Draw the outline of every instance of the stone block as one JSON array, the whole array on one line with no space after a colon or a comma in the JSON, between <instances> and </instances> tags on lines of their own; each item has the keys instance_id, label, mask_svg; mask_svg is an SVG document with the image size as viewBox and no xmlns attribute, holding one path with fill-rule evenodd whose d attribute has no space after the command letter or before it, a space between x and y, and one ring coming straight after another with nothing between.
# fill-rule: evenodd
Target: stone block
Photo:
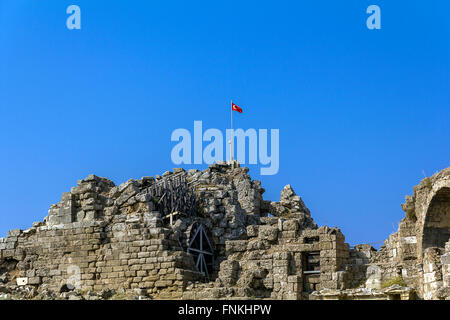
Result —
<instances>
[{"instance_id":1,"label":"stone block","mask_svg":"<svg viewBox=\"0 0 450 320\"><path fill-rule=\"evenodd\" d=\"M259 227L259 232L258 237L263 240L274 241L277 239L278 235L278 230L276 227L264 225Z\"/></svg>"},{"instance_id":2,"label":"stone block","mask_svg":"<svg viewBox=\"0 0 450 320\"><path fill-rule=\"evenodd\" d=\"M232 240L230 241L226 241L226 249L227 253L242 252L246 251L248 243L248 241L246 240Z\"/></svg>"},{"instance_id":3,"label":"stone block","mask_svg":"<svg viewBox=\"0 0 450 320\"><path fill-rule=\"evenodd\" d=\"M11 230L7 232L7 236L10 237L18 237L22 232L22 230L20 229L13 229L15 230Z\"/></svg>"}]
</instances>

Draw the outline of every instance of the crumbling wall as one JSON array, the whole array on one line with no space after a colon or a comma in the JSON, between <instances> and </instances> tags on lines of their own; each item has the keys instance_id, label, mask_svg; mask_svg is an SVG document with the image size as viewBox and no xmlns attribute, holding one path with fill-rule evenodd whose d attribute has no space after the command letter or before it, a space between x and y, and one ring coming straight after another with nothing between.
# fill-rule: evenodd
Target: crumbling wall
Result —
<instances>
[{"instance_id":1,"label":"crumbling wall","mask_svg":"<svg viewBox=\"0 0 450 320\"><path fill-rule=\"evenodd\" d=\"M414 187L412 196L407 196L402 208L406 214L405 218L401 221L397 232L389 237L372 260L372 265L380 267L381 273L381 282L400 276L406 284L415 289L420 298L437 298L437 292L442 285L442 278L439 274L439 257L443 252L444 247L450 236L450 167L433 175L422 180L420 184Z\"/></svg>"},{"instance_id":2,"label":"crumbling wall","mask_svg":"<svg viewBox=\"0 0 450 320\"><path fill-rule=\"evenodd\" d=\"M438 290L442 287L442 266L440 261L440 257L442 253L440 248L428 248L424 250L423 261L423 277L421 278L423 287L423 296L425 300L432 300L437 299L437 294Z\"/></svg>"},{"instance_id":3,"label":"crumbling wall","mask_svg":"<svg viewBox=\"0 0 450 320\"><path fill-rule=\"evenodd\" d=\"M163 298L179 298L189 281L204 280L205 276L197 271L192 256L186 252L186 232L193 223L200 221L210 231L217 257L216 274L220 261L224 258L226 240L246 239L246 225L258 223L263 190L259 181L252 181L248 174L248 168L242 168L236 163L231 164L217 163L203 171L176 169L166 172L161 176L147 177L137 180L132 179L118 186L110 180L92 175L83 180L78 181L78 185L63 195L59 203L51 206L46 218L25 231L17 230L10 231L7 237L0 239L0 270L2 282L33 286L57 292L72 287L88 290L143 288L150 294ZM170 220L156 211L159 199L155 199L146 192L147 188L169 177L180 173L185 175L196 191L198 211L194 217L180 212Z\"/></svg>"},{"instance_id":4,"label":"crumbling wall","mask_svg":"<svg viewBox=\"0 0 450 320\"><path fill-rule=\"evenodd\" d=\"M8 237L4 240L7 244L14 243L14 249L1 250L1 260L13 259L19 261L14 275L16 279L24 278L25 284L32 285L38 285L43 288L58 292L65 286L69 285L86 290L149 288L155 293L160 289L168 293L168 297L179 297L188 280L198 280L198 275L193 272L193 259L179 247L177 242L167 237L169 230L165 228L151 226L145 222L146 216L134 217L109 227L105 222L77 222L61 226L41 226L28 229L27 233L17 230L9 233Z\"/></svg>"},{"instance_id":5,"label":"crumbling wall","mask_svg":"<svg viewBox=\"0 0 450 320\"><path fill-rule=\"evenodd\" d=\"M349 257L344 268L346 275L346 288L355 288L365 286L374 287L378 287L378 282L382 280L378 278L378 274L380 274L379 268L372 268L368 270L368 267L372 258L377 251L369 244L361 244L357 245L350 249L349 253Z\"/></svg>"},{"instance_id":6,"label":"crumbling wall","mask_svg":"<svg viewBox=\"0 0 450 320\"><path fill-rule=\"evenodd\" d=\"M345 287L344 272L340 271L341 267L348 259L348 246L342 233L336 228L323 227L315 229L301 229L301 219L264 218L261 225L253 225L247 227L248 240L233 240L227 241L226 246L227 259L221 263L219 275L214 284L200 284L194 286L184 293L183 298L190 299L265 298L278 299L307 299L312 292L326 288L341 289Z\"/></svg>"},{"instance_id":7,"label":"crumbling wall","mask_svg":"<svg viewBox=\"0 0 450 320\"><path fill-rule=\"evenodd\" d=\"M442 236L446 237L450 236L448 229L450 225L450 218L448 217L450 213L450 168L448 168L422 180L418 186L414 187L414 191L413 195L406 198L406 202L402 206L406 213L406 220L414 224L414 235L416 238L416 253L415 257L421 262L423 257L423 250L429 247L444 247L446 240L441 240ZM429 228L443 229L441 230L431 230L432 238L427 238L428 234ZM433 239L437 240L429 242Z\"/></svg>"}]
</instances>

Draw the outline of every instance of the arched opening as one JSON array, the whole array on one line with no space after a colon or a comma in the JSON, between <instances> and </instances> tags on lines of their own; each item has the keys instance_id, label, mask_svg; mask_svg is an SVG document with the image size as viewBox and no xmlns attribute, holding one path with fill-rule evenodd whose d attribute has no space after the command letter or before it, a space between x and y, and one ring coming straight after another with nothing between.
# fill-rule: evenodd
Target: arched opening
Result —
<instances>
[{"instance_id":1,"label":"arched opening","mask_svg":"<svg viewBox=\"0 0 450 320\"><path fill-rule=\"evenodd\" d=\"M423 233L422 249L424 250L429 247L445 247L445 243L450 239L450 188L446 187L439 190L435 195L431 201L426 215Z\"/></svg>"}]
</instances>

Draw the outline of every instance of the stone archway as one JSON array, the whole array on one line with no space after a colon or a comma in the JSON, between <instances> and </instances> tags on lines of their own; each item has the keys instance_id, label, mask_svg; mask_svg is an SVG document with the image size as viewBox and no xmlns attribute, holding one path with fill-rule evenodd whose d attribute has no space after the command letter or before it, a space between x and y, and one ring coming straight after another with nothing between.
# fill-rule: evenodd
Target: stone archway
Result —
<instances>
[{"instance_id":1,"label":"stone archway","mask_svg":"<svg viewBox=\"0 0 450 320\"><path fill-rule=\"evenodd\" d=\"M430 202L427 210L423 227L422 242L422 251L430 247L439 247L441 248L445 247L445 243L450 239L450 187L443 187L437 191Z\"/></svg>"}]
</instances>

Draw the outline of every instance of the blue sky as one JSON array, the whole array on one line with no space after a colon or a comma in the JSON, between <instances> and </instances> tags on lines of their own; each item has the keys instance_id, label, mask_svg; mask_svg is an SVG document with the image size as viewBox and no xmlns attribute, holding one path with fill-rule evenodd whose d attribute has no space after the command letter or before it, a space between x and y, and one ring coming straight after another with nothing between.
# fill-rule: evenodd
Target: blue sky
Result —
<instances>
[{"instance_id":1,"label":"blue sky","mask_svg":"<svg viewBox=\"0 0 450 320\"><path fill-rule=\"evenodd\" d=\"M259 176L259 165L249 165L252 177L261 180L266 190L265 199L277 200L284 185L290 183L309 207L316 222L340 227L350 244L380 242L395 230L403 214L400 204L422 178L449 166L450 30L450 2L445 0L421 1L191 1L44 1L0 0L0 237L13 228L27 228L47 215L48 208L81 179L92 173L109 178L118 184L128 179L161 173L174 167L169 156L174 143L170 141L171 132L177 128L193 129L193 120L203 120L203 128L228 128L230 97L245 111L235 115L235 126L242 128L280 128L280 170L275 176ZM381 7L382 30L368 30L366 9L371 3ZM72 4L81 6L82 30L68 30L66 8Z\"/></svg>"}]
</instances>

